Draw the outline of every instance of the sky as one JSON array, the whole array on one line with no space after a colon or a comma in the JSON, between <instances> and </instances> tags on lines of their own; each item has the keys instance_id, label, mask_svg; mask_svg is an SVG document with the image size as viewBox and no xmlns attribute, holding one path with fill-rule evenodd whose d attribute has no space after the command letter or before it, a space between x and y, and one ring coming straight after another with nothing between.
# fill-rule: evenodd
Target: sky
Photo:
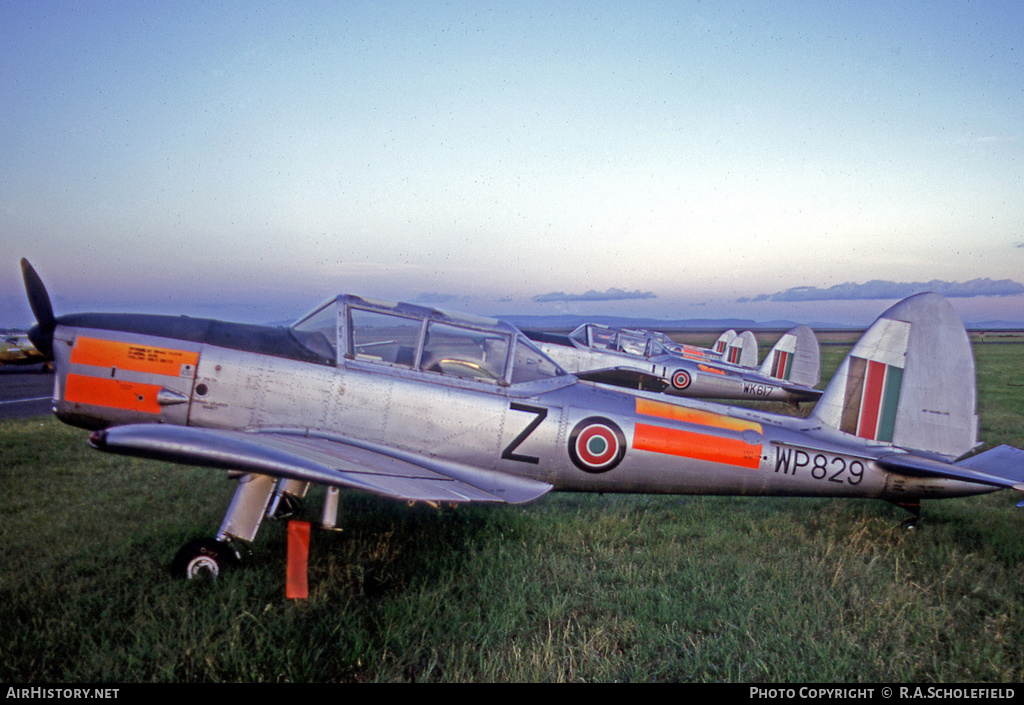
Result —
<instances>
[{"instance_id":1,"label":"sky","mask_svg":"<svg viewBox=\"0 0 1024 705\"><path fill-rule=\"evenodd\" d=\"M730 317L867 323L905 293L922 288L943 289L966 321L1024 318L1024 4L1014 1L956 2L523 2L141 2L0 0L0 326L31 322L18 262L28 257L46 284L58 314L85 310L178 313L252 322L292 320L336 293L353 293L487 315L533 314L633 315L660 318Z\"/></svg>"}]
</instances>

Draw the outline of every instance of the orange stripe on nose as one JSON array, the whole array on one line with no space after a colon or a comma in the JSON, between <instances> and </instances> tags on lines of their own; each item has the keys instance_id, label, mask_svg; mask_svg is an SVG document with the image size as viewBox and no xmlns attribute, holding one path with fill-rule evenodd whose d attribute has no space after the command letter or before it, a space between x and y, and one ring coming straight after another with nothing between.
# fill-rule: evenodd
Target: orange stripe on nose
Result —
<instances>
[{"instance_id":1,"label":"orange stripe on nose","mask_svg":"<svg viewBox=\"0 0 1024 705\"><path fill-rule=\"evenodd\" d=\"M77 374L69 374L66 381L64 397L65 401L148 413L159 414L161 409L156 396L162 386L127 382L106 378L91 377Z\"/></svg>"},{"instance_id":2,"label":"orange stripe on nose","mask_svg":"<svg viewBox=\"0 0 1024 705\"><path fill-rule=\"evenodd\" d=\"M112 341L80 336L71 352L70 363L101 367L115 367L119 369L176 377L188 375L188 370L183 370L183 366L190 366L193 370L198 362L199 354L195 352L170 349L118 341Z\"/></svg>"}]
</instances>

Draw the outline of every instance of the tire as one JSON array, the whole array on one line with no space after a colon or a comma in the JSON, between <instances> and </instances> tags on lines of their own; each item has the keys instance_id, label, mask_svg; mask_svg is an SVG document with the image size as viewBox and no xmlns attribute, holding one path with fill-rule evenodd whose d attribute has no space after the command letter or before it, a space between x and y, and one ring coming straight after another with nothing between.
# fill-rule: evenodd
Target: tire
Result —
<instances>
[{"instance_id":1,"label":"tire","mask_svg":"<svg viewBox=\"0 0 1024 705\"><path fill-rule=\"evenodd\" d=\"M203 579L212 580L217 578L226 570L238 562L238 556L228 543L210 538L205 538L192 541L186 544L178 551L171 564L171 573L177 577L188 579Z\"/></svg>"}]
</instances>

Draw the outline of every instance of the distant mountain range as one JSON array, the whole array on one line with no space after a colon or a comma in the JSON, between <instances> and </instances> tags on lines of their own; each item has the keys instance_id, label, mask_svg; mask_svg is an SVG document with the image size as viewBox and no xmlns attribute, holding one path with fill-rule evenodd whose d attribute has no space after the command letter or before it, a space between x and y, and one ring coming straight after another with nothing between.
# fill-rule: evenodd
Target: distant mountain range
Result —
<instances>
[{"instance_id":1,"label":"distant mountain range","mask_svg":"<svg viewBox=\"0 0 1024 705\"><path fill-rule=\"evenodd\" d=\"M503 320L521 329L532 329L552 331L569 331L584 323L596 323L618 328L634 328L668 332L686 331L719 333L729 329L759 331L784 331L796 326L797 322L786 320L755 321L748 319L725 318L719 319L677 319L635 318L615 316L566 315L499 315L490 317ZM991 321L964 322L967 329L974 331L999 330L1024 330L1024 321L989 320ZM817 322L808 324L813 330L863 330L866 326ZM27 328L0 328L0 334L25 333ZM288 320L265 324L276 326L288 326L294 321Z\"/></svg>"},{"instance_id":2,"label":"distant mountain range","mask_svg":"<svg viewBox=\"0 0 1024 705\"><path fill-rule=\"evenodd\" d=\"M674 320L607 316L568 315L516 315L494 316L519 328L545 330L571 330L584 323L594 323L621 328L636 328L661 331L684 331L719 332L726 330L778 331L787 330L799 324L792 321L782 320L757 321L746 319L725 318L721 319L678 319ZM1024 330L1024 322L1002 321L992 321L964 322L969 330ZM865 326L817 322L808 324L813 330L862 330Z\"/></svg>"}]
</instances>

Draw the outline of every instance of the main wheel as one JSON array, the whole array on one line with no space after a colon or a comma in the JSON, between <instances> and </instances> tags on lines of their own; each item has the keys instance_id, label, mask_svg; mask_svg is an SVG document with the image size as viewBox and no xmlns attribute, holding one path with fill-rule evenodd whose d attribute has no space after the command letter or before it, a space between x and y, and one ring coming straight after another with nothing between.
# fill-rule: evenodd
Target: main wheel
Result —
<instances>
[{"instance_id":1,"label":"main wheel","mask_svg":"<svg viewBox=\"0 0 1024 705\"><path fill-rule=\"evenodd\" d=\"M171 571L175 576L190 579L215 579L229 567L238 562L238 555L228 543L210 538L205 538L192 541L183 546L177 553L171 564Z\"/></svg>"}]
</instances>

